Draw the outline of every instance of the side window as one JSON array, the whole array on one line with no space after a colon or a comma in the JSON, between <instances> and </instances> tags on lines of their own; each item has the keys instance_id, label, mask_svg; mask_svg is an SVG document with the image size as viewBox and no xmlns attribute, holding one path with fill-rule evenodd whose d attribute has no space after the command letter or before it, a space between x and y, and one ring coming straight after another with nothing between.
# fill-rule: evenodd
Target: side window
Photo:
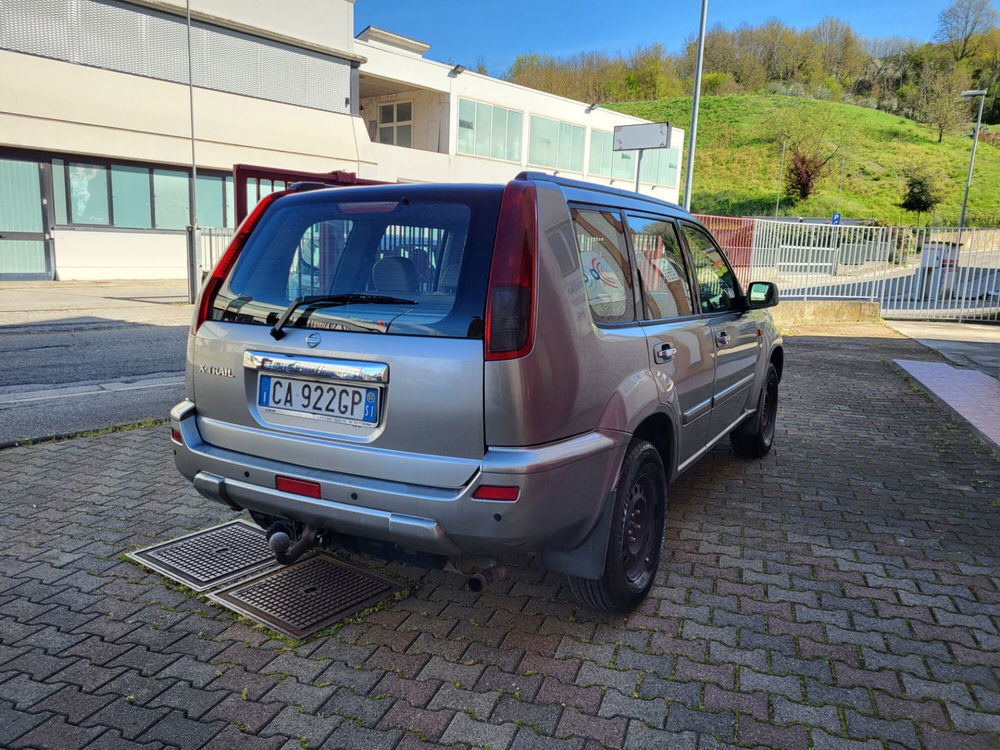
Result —
<instances>
[{"instance_id":1,"label":"side window","mask_svg":"<svg viewBox=\"0 0 1000 750\"><path fill-rule=\"evenodd\" d=\"M635 316L632 280L622 223L619 215L613 212L573 208L571 212L573 227L582 268L587 299L595 322L601 323L633 321Z\"/></svg>"},{"instance_id":2,"label":"side window","mask_svg":"<svg viewBox=\"0 0 1000 750\"><path fill-rule=\"evenodd\" d=\"M703 313L727 311L735 307L738 288L734 277L720 251L706 233L692 226L682 224L683 229L694 267L694 273L701 297L701 309Z\"/></svg>"},{"instance_id":3,"label":"side window","mask_svg":"<svg viewBox=\"0 0 1000 750\"><path fill-rule=\"evenodd\" d=\"M628 224L646 307L648 318L654 320L692 315L693 309L691 290L680 244L673 221L644 218L628 215Z\"/></svg>"}]
</instances>

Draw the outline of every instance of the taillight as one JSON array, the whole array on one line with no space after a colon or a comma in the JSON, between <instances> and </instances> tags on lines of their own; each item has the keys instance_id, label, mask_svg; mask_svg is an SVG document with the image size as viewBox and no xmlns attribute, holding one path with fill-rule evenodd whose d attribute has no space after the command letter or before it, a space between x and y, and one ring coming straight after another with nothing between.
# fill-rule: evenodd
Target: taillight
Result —
<instances>
[{"instance_id":1,"label":"taillight","mask_svg":"<svg viewBox=\"0 0 1000 750\"><path fill-rule=\"evenodd\" d=\"M230 272L250 234L270 204L280 197L294 191L285 191L273 192L261 199L251 213L241 222L230 244L202 288L198 304L197 314L192 324L190 333L194 334L203 322L208 319L214 301L224 281Z\"/></svg>"},{"instance_id":2,"label":"taillight","mask_svg":"<svg viewBox=\"0 0 1000 750\"><path fill-rule=\"evenodd\" d=\"M513 181L506 186L502 197L488 285L485 330L485 360L503 360L523 357L532 350L534 330L536 259L537 249L536 187L529 183Z\"/></svg>"},{"instance_id":3,"label":"taillight","mask_svg":"<svg viewBox=\"0 0 1000 750\"><path fill-rule=\"evenodd\" d=\"M175 428L171 428L171 438L173 442L183 445L183 438L181 432Z\"/></svg>"}]
</instances>

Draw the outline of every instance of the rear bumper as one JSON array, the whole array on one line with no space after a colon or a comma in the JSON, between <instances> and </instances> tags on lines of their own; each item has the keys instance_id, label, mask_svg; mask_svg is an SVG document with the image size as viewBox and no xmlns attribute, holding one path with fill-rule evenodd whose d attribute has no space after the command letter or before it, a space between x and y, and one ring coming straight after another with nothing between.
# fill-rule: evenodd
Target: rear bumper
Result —
<instances>
[{"instance_id":1,"label":"rear bumper","mask_svg":"<svg viewBox=\"0 0 1000 750\"><path fill-rule=\"evenodd\" d=\"M506 554L573 548L583 540L599 518L604 498L613 485L628 441L627 434L607 431L593 432L551 444L527 448L489 448L480 467L465 486L455 489L404 483L304 467L212 446L203 440L197 425L195 405L185 400L171 411L172 424L182 435L183 445L174 444L176 466L203 496L230 506L299 521L338 532L390 542L412 549L451 556L464 554L498 556ZM275 490L275 478L280 475L317 482L321 489L319 500ZM480 484L520 487L519 500L512 502L474 499L473 494Z\"/></svg>"}]
</instances>

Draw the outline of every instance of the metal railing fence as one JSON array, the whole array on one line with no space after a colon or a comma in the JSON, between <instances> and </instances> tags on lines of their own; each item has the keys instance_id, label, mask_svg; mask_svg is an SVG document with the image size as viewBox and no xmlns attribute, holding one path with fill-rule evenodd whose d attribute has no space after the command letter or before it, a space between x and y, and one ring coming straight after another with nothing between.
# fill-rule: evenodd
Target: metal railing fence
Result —
<instances>
[{"instance_id":1,"label":"metal railing fence","mask_svg":"<svg viewBox=\"0 0 1000 750\"><path fill-rule=\"evenodd\" d=\"M1000 321L1000 229L937 227L875 226L838 226L763 219L704 216L698 217L713 233L727 253L742 284L755 280L776 282L783 299L831 299L876 301L884 318ZM203 276L211 272L231 240L235 230L227 228L199 228L199 268Z\"/></svg>"},{"instance_id":2,"label":"metal railing fence","mask_svg":"<svg viewBox=\"0 0 1000 750\"><path fill-rule=\"evenodd\" d=\"M1000 229L935 227L874 226L814 224L774 220L700 216L726 250L743 285L753 280L776 282L782 299L817 299L866 300L879 302L882 317L897 319L1000 320Z\"/></svg>"}]
</instances>

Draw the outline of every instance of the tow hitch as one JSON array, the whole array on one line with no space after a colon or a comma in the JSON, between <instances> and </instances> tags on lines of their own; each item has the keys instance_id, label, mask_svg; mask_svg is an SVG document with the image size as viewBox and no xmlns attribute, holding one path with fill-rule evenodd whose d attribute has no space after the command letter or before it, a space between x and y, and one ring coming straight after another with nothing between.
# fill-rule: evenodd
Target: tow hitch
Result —
<instances>
[{"instance_id":1,"label":"tow hitch","mask_svg":"<svg viewBox=\"0 0 1000 750\"><path fill-rule=\"evenodd\" d=\"M277 521L268 528L266 533L269 548L274 555L277 562L282 565L288 565L294 562L310 549L316 545L318 531L310 526L304 526L297 539L293 544L291 534L294 533L287 523L281 521Z\"/></svg>"}]
</instances>

